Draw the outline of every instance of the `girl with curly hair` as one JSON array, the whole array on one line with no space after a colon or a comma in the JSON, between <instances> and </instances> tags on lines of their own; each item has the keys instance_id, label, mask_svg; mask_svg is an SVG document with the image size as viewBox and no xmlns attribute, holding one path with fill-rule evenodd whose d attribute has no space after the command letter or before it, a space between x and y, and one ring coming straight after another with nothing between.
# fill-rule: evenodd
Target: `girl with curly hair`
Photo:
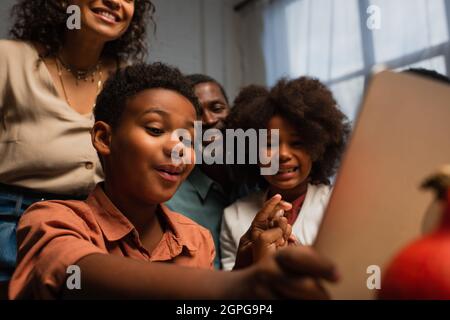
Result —
<instances>
[{"instance_id":1,"label":"girl with curly hair","mask_svg":"<svg viewBox=\"0 0 450 320\"><path fill-rule=\"evenodd\" d=\"M150 0L18 0L12 11L14 21L9 40L0 40L0 249L0 282L8 281L15 267L16 253L16 224L24 210L33 203L45 199L84 198L103 177L98 157L90 142L90 130L94 122L92 113L95 101L106 79L122 65L143 59L146 52L146 26L153 21L154 5ZM69 28L68 19L79 12L80 28Z\"/></svg>"},{"instance_id":2,"label":"girl with curly hair","mask_svg":"<svg viewBox=\"0 0 450 320\"><path fill-rule=\"evenodd\" d=\"M302 245L310 245L314 240L330 195L331 178L335 173L345 146L350 127L346 117L339 109L330 91L320 81L307 77L303 77L290 81L282 79L270 90L260 86L252 85L245 88L240 92L226 121L226 129L268 129L269 135L272 129L279 130L279 142L278 149L269 145L259 152L263 152L273 159L276 154L279 158L279 169L275 175L260 175L260 164L234 166L237 173L246 183L260 186L259 191L237 201L225 209L222 223L221 242L222 263L225 269L232 269L235 265L237 250L241 237L249 227L256 213L264 206L264 202L275 194L280 194L284 200L292 204L291 210L279 214L284 214L292 228L292 233Z\"/></svg>"}]
</instances>

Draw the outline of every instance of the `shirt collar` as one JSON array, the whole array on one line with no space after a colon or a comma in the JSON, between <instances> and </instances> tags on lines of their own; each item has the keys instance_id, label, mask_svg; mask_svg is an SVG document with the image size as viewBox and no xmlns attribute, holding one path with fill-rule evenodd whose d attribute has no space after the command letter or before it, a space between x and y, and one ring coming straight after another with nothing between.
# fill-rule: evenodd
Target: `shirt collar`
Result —
<instances>
[{"instance_id":1,"label":"shirt collar","mask_svg":"<svg viewBox=\"0 0 450 320\"><path fill-rule=\"evenodd\" d=\"M174 213L164 205L161 205L160 213L163 215L162 219L166 222L165 228L166 230L161 240L151 254L151 261L169 261L181 255L185 252L192 256L198 251L198 246L194 239L197 236L192 234L192 229L188 229L184 230L184 225L178 221L178 214Z\"/></svg>"},{"instance_id":2,"label":"shirt collar","mask_svg":"<svg viewBox=\"0 0 450 320\"><path fill-rule=\"evenodd\" d=\"M97 219L101 229L107 240L111 242L120 240L132 232L138 233L134 226L119 209L115 206L104 192L100 184L98 184L90 195L86 201L90 205L96 207ZM170 210L164 205L160 205L158 212L161 213L165 226L165 230L163 238L167 240L170 247L171 258L179 255L185 246L190 253L197 251L197 245L188 235L183 229L183 225L177 221L177 214Z\"/></svg>"},{"instance_id":3,"label":"shirt collar","mask_svg":"<svg viewBox=\"0 0 450 320\"><path fill-rule=\"evenodd\" d=\"M120 211L112 202L104 192L101 184L97 184L97 185L86 201L90 205L96 207L96 218L104 235L108 241L116 241L123 238L135 229L135 228L132 224Z\"/></svg>"},{"instance_id":4,"label":"shirt collar","mask_svg":"<svg viewBox=\"0 0 450 320\"><path fill-rule=\"evenodd\" d=\"M187 179L200 196L203 202L206 198L209 191L215 182L204 173L201 170L198 166L195 166L191 173L188 177Z\"/></svg>"}]
</instances>

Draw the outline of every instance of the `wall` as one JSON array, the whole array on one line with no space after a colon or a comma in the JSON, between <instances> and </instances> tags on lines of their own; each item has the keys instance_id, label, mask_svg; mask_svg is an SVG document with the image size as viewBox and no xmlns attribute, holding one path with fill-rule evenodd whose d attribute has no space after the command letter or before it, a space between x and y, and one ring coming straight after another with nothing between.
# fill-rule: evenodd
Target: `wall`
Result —
<instances>
[{"instance_id":1,"label":"wall","mask_svg":"<svg viewBox=\"0 0 450 320\"><path fill-rule=\"evenodd\" d=\"M240 65L238 48L236 44L237 18L232 9L235 0L155 0L156 10L155 18L157 25L156 37L150 34L150 41L151 45L149 59L153 61L160 60L177 66L187 73L205 73L215 78L223 84L232 99L241 85Z\"/></svg>"},{"instance_id":2,"label":"wall","mask_svg":"<svg viewBox=\"0 0 450 320\"><path fill-rule=\"evenodd\" d=\"M0 5L0 38L5 38L7 37L7 33L9 29L10 25L10 17L9 19L10 14L10 10L12 6L15 2L14 0L1 0Z\"/></svg>"}]
</instances>

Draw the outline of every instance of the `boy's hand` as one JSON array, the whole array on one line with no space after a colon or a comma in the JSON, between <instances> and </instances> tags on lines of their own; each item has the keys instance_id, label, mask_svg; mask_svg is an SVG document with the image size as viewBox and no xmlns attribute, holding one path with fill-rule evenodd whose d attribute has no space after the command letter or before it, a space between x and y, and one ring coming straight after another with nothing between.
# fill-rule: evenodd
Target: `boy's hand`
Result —
<instances>
[{"instance_id":1,"label":"boy's hand","mask_svg":"<svg viewBox=\"0 0 450 320\"><path fill-rule=\"evenodd\" d=\"M243 268L249 266L255 261L272 252L278 247L287 245L293 228L287 223L287 219L283 215L284 211L290 210L292 206L291 204L281 200L281 196L277 194L267 201L265 203L263 207L256 215L250 227L245 234L241 237L236 258L235 269Z\"/></svg>"},{"instance_id":2,"label":"boy's hand","mask_svg":"<svg viewBox=\"0 0 450 320\"><path fill-rule=\"evenodd\" d=\"M338 276L332 263L322 257L310 247L304 246L282 248L272 255L268 255L244 272L248 272L247 277L244 281L243 292L242 291L243 298L256 299L329 299L329 296L319 281L321 279L333 282L338 281Z\"/></svg>"}]
</instances>

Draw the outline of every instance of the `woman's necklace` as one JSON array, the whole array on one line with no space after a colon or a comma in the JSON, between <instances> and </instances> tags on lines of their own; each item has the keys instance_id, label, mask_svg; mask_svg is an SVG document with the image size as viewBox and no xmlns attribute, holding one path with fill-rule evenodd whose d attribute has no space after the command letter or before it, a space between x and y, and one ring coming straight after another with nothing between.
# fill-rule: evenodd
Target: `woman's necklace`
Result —
<instances>
[{"instance_id":1,"label":"woman's necklace","mask_svg":"<svg viewBox=\"0 0 450 320\"><path fill-rule=\"evenodd\" d=\"M84 81L88 81L88 78L90 74L91 76L91 81L94 82L94 77L96 72L99 68L101 64L101 63L100 59L97 64L89 68L84 70L75 68L67 63L58 55L57 54L56 58L60 64L66 71L70 73L74 76L76 80L76 84L78 85L78 81L82 80Z\"/></svg>"},{"instance_id":2,"label":"woman's necklace","mask_svg":"<svg viewBox=\"0 0 450 320\"><path fill-rule=\"evenodd\" d=\"M102 81L103 75L101 67L101 60L93 67L88 70L78 70L69 66L64 64L58 55L55 59L57 70L64 96L68 105L72 107L69 99L67 93L64 83L62 75L62 66L68 72L72 74L75 78L77 87L78 85L78 81L81 80L87 81L88 76L91 75L91 81L93 84L98 73L97 89L96 92L96 97L100 92L102 88ZM93 106L95 108L95 102Z\"/></svg>"}]
</instances>

